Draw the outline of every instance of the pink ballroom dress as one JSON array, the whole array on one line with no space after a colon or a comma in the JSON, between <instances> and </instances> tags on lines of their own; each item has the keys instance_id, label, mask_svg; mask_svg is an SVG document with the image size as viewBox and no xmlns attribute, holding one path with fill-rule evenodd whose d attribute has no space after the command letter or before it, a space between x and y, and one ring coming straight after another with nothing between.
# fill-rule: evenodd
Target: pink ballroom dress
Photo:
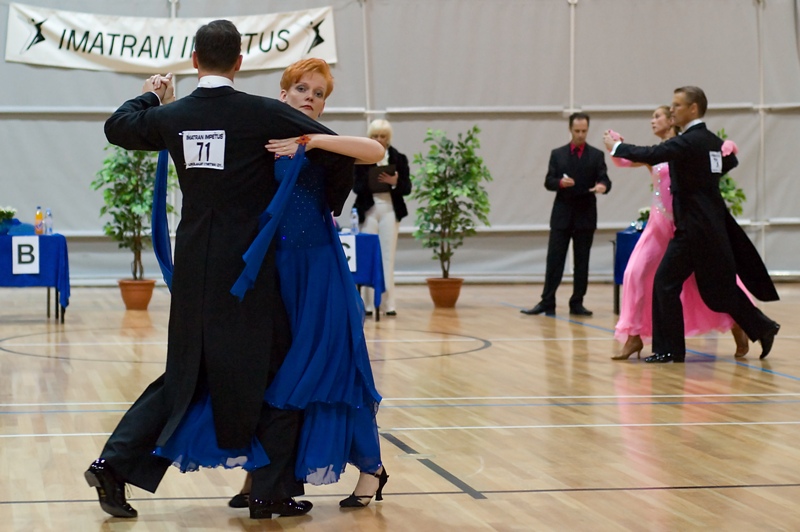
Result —
<instances>
[{"instance_id":1,"label":"pink ballroom dress","mask_svg":"<svg viewBox=\"0 0 800 532\"><path fill-rule=\"evenodd\" d=\"M644 343L649 343L652 338L652 311L653 287L655 274L675 230L672 211L672 201L668 163L662 163L653 167L651 172L653 193L649 219L629 259L623 278L623 292L620 316L615 329L615 339L624 343L629 335L639 335ZM728 332L735 322L728 314L714 312L708 308L701 298L694 274L685 281L681 297L683 308L685 333L686 337L701 335L711 331ZM742 283L737 276L737 282L744 291Z\"/></svg>"}]
</instances>

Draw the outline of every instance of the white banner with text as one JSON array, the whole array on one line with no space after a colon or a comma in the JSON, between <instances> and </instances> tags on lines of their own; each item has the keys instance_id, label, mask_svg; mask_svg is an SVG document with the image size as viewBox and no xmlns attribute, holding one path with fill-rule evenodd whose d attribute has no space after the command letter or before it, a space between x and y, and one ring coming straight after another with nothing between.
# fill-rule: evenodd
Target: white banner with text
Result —
<instances>
[{"instance_id":1,"label":"white banner with text","mask_svg":"<svg viewBox=\"0 0 800 532\"><path fill-rule=\"evenodd\" d=\"M216 18L153 18L112 16L56 10L11 3L9 7L5 61L64 68L149 74L160 73L190 74L195 72L191 60L196 29ZM247 16L227 17L238 29L242 36L243 70L281 69L303 58L316 57L331 63L337 62L332 6L300 11Z\"/></svg>"}]
</instances>

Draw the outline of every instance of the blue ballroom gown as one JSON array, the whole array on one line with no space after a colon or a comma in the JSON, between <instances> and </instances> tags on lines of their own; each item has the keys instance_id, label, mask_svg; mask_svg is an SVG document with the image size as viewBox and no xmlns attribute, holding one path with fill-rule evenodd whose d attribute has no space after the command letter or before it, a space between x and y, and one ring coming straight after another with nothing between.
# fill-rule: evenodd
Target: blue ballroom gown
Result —
<instances>
[{"instance_id":1,"label":"blue ballroom gown","mask_svg":"<svg viewBox=\"0 0 800 532\"><path fill-rule=\"evenodd\" d=\"M362 472L375 473L381 464L376 415L381 398L375 387L363 330L363 305L352 278L329 211L324 200L324 169L309 162L299 149L300 173L292 175L290 158L281 158L275 161L275 173L280 185L274 201L280 203L269 207L275 218L262 224L275 231L276 256L281 292L292 329L292 344L284 362L265 394L265 402L276 408L305 410L295 471L297 478L316 485L336 483L349 461ZM169 458L183 472L205 467L241 467L249 471L268 464L269 460L256 437L248 449L220 449L216 443L210 399L208 395L191 406L175 433L164 447L156 448L156 454Z\"/></svg>"}]
</instances>

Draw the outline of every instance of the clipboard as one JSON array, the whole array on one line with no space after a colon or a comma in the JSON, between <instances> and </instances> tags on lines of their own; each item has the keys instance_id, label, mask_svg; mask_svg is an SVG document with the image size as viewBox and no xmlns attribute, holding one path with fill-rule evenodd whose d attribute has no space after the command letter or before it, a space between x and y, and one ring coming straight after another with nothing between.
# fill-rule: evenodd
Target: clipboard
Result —
<instances>
[{"instance_id":1,"label":"clipboard","mask_svg":"<svg viewBox=\"0 0 800 532\"><path fill-rule=\"evenodd\" d=\"M372 193L379 193L388 192L392 189L389 184L379 181L378 178L381 173L394 174L396 170L394 163L383 166L374 166L369 168L368 181L369 188Z\"/></svg>"}]
</instances>

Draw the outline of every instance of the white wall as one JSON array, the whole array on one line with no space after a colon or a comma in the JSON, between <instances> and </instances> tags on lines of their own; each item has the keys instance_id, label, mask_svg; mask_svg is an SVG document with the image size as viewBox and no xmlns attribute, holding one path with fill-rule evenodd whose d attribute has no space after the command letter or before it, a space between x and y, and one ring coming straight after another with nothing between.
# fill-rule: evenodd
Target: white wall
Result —
<instances>
[{"instance_id":1,"label":"white wall","mask_svg":"<svg viewBox=\"0 0 800 532\"><path fill-rule=\"evenodd\" d=\"M579 0L573 9L566 0L244 0L236 2L180 0L178 17L226 17L334 5L339 63L334 68L336 86L323 121L343 134L363 134L369 118L386 117L395 125L394 145L408 156L426 150L422 142L426 128L444 129L454 136L474 124L481 126L482 153L495 179L488 187L492 204L492 225L456 253L452 273L473 280L542 280L552 194L542 187L550 150L569 141L565 115L577 108L592 114L589 144L601 146L601 132L609 127L624 133L629 142L653 143L648 117L655 106L670 102L673 87L689 84L705 88L711 104L706 120L713 131L723 128L740 146L740 167L732 174L749 197L741 221L763 253L769 269L775 276L800 274L796 250L800 228L800 176L793 155L800 128L800 60L798 55L797 0L710 0ZM18 207L20 217L31 219L37 204L53 208L58 231L68 236L73 284L125 276L129 257L101 236L100 195L88 187L104 156L103 121L116 106L139 92L143 76L37 67L0 62L0 204ZM591 279L608 281L613 274L611 239L636 217L638 208L649 204L649 179L645 170L619 170L610 165L613 192L598 200L600 232L596 235L591 264ZM42 7L107 14L169 17L168 0L28 0ZM438 266L409 235L414 222L413 213L403 221L397 259L398 281L415 280L436 272ZM240 90L275 96L280 72L244 73L236 79ZM192 91L195 80L189 75L178 80L178 95ZM0 2L0 28L6 28L8 2ZM146 270L154 278L159 272L153 261Z\"/></svg>"}]
</instances>

